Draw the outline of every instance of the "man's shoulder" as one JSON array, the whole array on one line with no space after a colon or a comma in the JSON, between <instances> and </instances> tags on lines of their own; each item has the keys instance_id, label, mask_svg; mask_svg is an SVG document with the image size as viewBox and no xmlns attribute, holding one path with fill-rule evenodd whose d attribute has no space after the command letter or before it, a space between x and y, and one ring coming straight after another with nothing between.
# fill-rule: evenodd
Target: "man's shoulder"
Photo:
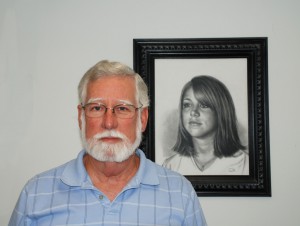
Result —
<instances>
[{"instance_id":1,"label":"man's shoulder","mask_svg":"<svg viewBox=\"0 0 300 226\"><path fill-rule=\"evenodd\" d=\"M179 186L183 186L190 187L191 185L190 181L186 179L183 175L177 172L167 168L163 166L149 160L150 161L151 161L157 172L158 177L160 182L160 184L168 184L168 186L178 187Z\"/></svg>"},{"instance_id":2,"label":"man's shoulder","mask_svg":"<svg viewBox=\"0 0 300 226\"><path fill-rule=\"evenodd\" d=\"M153 162L159 173L159 174L164 175L172 176L177 177L184 177L179 173L177 172L167 168L162 165L160 165L156 163Z\"/></svg>"},{"instance_id":3,"label":"man's shoulder","mask_svg":"<svg viewBox=\"0 0 300 226\"><path fill-rule=\"evenodd\" d=\"M71 162L75 160L70 160L72 161L69 161L60 165L54 167L47 170L41 172L36 175L35 177L38 178L46 177L51 176L57 176L61 175L61 174L64 170L67 165Z\"/></svg>"},{"instance_id":4,"label":"man's shoulder","mask_svg":"<svg viewBox=\"0 0 300 226\"><path fill-rule=\"evenodd\" d=\"M147 171L148 170L150 169L148 168L155 168L155 169L159 176L160 175L165 175L177 177L182 177L182 175L163 166L164 165L159 165L159 164L147 158L146 157L147 164L146 162L146 167L148 167Z\"/></svg>"},{"instance_id":5,"label":"man's shoulder","mask_svg":"<svg viewBox=\"0 0 300 226\"><path fill-rule=\"evenodd\" d=\"M45 171L43 171L37 174L30 179L28 181L25 186L28 191L32 190L33 188L37 186L37 184L49 184L49 182L53 183L53 181L60 180L63 173L66 167L73 162L75 161L73 160L72 160L65 163L47 170Z\"/></svg>"}]
</instances>

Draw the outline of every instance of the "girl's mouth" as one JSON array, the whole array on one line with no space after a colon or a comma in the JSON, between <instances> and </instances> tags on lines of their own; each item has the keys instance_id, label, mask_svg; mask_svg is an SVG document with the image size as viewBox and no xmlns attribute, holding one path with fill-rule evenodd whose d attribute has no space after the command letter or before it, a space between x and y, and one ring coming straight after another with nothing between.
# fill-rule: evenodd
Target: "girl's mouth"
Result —
<instances>
[{"instance_id":1,"label":"girl's mouth","mask_svg":"<svg viewBox=\"0 0 300 226\"><path fill-rule=\"evenodd\" d=\"M196 126L198 126L202 124L199 122L193 121L189 121L189 125Z\"/></svg>"}]
</instances>

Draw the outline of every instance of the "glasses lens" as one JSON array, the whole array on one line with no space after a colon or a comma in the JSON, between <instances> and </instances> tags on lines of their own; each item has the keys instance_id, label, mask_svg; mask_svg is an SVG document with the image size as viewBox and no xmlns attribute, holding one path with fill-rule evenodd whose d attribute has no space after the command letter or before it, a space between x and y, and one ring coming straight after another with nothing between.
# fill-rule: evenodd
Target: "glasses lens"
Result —
<instances>
[{"instance_id":1,"label":"glasses lens","mask_svg":"<svg viewBox=\"0 0 300 226\"><path fill-rule=\"evenodd\" d=\"M90 103L85 106L85 112L88 117L100 117L105 113L106 109L107 108L103 105L96 103Z\"/></svg>"},{"instance_id":2,"label":"glasses lens","mask_svg":"<svg viewBox=\"0 0 300 226\"><path fill-rule=\"evenodd\" d=\"M134 116L136 108L134 106L130 105L118 105L113 108L114 109L114 113L115 113L117 117L122 118L130 118Z\"/></svg>"}]
</instances>

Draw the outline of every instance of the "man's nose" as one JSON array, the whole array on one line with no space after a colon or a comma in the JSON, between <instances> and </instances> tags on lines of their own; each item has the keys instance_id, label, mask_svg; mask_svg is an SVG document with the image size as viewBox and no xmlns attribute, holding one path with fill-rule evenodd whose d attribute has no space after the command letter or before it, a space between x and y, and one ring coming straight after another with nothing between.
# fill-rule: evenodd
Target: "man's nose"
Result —
<instances>
[{"instance_id":1,"label":"man's nose","mask_svg":"<svg viewBox=\"0 0 300 226\"><path fill-rule=\"evenodd\" d=\"M114 112L114 109L110 108L107 108L106 111L102 117L102 127L104 127L106 129L112 129L117 127L117 118Z\"/></svg>"}]
</instances>

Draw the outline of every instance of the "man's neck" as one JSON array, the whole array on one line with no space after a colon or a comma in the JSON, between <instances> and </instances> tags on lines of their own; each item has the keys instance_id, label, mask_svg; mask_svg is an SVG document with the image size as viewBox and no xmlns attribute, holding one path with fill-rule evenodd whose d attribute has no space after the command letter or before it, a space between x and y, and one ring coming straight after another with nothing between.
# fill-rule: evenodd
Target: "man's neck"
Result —
<instances>
[{"instance_id":1,"label":"man's neck","mask_svg":"<svg viewBox=\"0 0 300 226\"><path fill-rule=\"evenodd\" d=\"M85 167L93 183L93 185L106 195L112 202L115 198L135 175L139 167L140 160L138 156L134 154L126 160L122 162L102 162L95 159L90 156L91 155L86 154L83 159Z\"/></svg>"}]
</instances>

